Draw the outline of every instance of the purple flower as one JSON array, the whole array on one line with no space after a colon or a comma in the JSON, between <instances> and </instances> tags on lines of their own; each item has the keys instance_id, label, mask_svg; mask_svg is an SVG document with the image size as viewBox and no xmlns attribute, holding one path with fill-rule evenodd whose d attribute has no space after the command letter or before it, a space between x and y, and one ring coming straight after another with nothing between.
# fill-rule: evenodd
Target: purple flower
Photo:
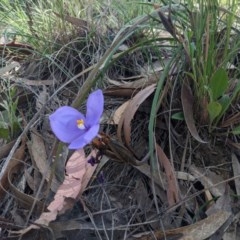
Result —
<instances>
[{"instance_id":1,"label":"purple flower","mask_svg":"<svg viewBox=\"0 0 240 240\"><path fill-rule=\"evenodd\" d=\"M58 139L65 143L69 143L69 149L78 149L82 148L93 140L93 138L97 136L99 130L100 124L100 118L103 112L104 98L101 90L97 90L89 95L87 102L86 117L80 112L73 108L68 106L64 106L59 108L52 114L49 117L52 130Z\"/></svg>"}]
</instances>

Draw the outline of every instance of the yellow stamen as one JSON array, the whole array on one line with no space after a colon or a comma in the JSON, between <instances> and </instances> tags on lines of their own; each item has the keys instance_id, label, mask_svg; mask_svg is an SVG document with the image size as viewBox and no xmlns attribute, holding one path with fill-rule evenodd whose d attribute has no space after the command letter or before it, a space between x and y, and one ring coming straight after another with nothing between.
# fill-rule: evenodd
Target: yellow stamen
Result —
<instances>
[{"instance_id":1,"label":"yellow stamen","mask_svg":"<svg viewBox=\"0 0 240 240\"><path fill-rule=\"evenodd\" d=\"M77 119L77 126L78 128L83 130L84 128L85 130L84 120L83 119L79 119L78 121Z\"/></svg>"}]
</instances>

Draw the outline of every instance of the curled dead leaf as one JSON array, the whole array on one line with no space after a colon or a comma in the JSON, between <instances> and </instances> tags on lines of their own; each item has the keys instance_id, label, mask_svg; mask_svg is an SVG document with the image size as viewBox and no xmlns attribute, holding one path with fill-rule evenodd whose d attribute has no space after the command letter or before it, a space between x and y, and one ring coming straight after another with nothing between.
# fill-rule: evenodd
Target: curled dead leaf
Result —
<instances>
[{"instance_id":1,"label":"curled dead leaf","mask_svg":"<svg viewBox=\"0 0 240 240\"><path fill-rule=\"evenodd\" d=\"M189 86L185 83L182 84L181 95L182 105L183 107L184 117L188 128L191 134L198 142L203 143L207 143L207 142L201 139L198 133L196 128L195 123L193 116L193 97L192 92Z\"/></svg>"},{"instance_id":2,"label":"curled dead leaf","mask_svg":"<svg viewBox=\"0 0 240 240\"><path fill-rule=\"evenodd\" d=\"M115 112L113 116L113 123L117 125L118 125L123 114L126 109L127 108L130 101L127 101L125 102L119 107L118 108Z\"/></svg>"},{"instance_id":3,"label":"curled dead leaf","mask_svg":"<svg viewBox=\"0 0 240 240\"><path fill-rule=\"evenodd\" d=\"M126 144L130 147L131 137L131 122L136 112L141 104L154 92L156 85L157 84L153 84L145 88L136 94L130 101L124 112L120 121L119 120L118 129L118 135L119 139L121 139L121 135L122 129L123 127L124 132L124 136Z\"/></svg>"},{"instance_id":4,"label":"curled dead leaf","mask_svg":"<svg viewBox=\"0 0 240 240\"><path fill-rule=\"evenodd\" d=\"M8 178L9 171L17 166L24 160L26 144L26 139L24 138L20 146L16 151L13 156L5 167L2 168L0 174L0 199L3 199L9 187L9 183Z\"/></svg>"},{"instance_id":5,"label":"curled dead leaf","mask_svg":"<svg viewBox=\"0 0 240 240\"><path fill-rule=\"evenodd\" d=\"M173 167L170 162L170 161L165 154L162 149L157 143L156 145L156 149L158 157L160 163L163 167L165 171L166 175L167 183L168 186L166 192L167 190L167 195L169 206L172 206L179 201L178 186L177 181Z\"/></svg>"},{"instance_id":6,"label":"curled dead leaf","mask_svg":"<svg viewBox=\"0 0 240 240\"><path fill-rule=\"evenodd\" d=\"M153 233L142 233L142 235L131 238L131 240L135 239L138 240L144 240L157 239L161 240L165 239L169 239L190 240L188 239L197 240L202 240L207 239L217 232L217 230L223 226L228 220L231 216L231 213L230 213L226 211L219 210L219 211L202 220L201 220L194 224L187 226L179 228L169 230L161 231L156 231ZM154 238L153 236L154 233Z\"/></svg>"}]
</instances>

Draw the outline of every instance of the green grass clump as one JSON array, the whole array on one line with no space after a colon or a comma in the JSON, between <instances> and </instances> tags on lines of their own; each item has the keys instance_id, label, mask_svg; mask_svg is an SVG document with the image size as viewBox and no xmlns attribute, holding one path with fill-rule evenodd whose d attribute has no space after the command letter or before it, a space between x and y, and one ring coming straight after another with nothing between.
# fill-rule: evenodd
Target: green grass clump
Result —
<instances>
[{"instance_id":1,"label":"green grass clump","mask_svg":"<svg viewBox=\"0 0 240 240\"><path fill-rule=\"evenodd\" d=\"M228 12L224 11L225 8L221 7L219 2L215 0L216 1L198 1L199 8L195 10L196 11L188 9L191 25L183 32L186 40L186 47L190 63L190 70L189 75L193 81L194 88L197 98L198 108L202 116L208 116L208 124L211 126L216 126L219 122L221 118L228 109L232 101L234 100L239 88L238 86L232 94L228 92L231 84L231 80L228 76L229 65L238 51L240 42L232 43L232 34L237 34L234 31L234 22L236 22L235 14L236 12L236 4L234 1L227 6L229 11ZM207 119L202 118L202 122L207 122Z\"/></svg>"},{"instance_id":2,"label":"green grass clump","mask_svg":"<svg viewBox=\"0 0 240 240\"><path fill-rule=\"evenodd\" d=\"M13 86L6 85L7 83L5 82L4 90L4 94L1 94L1 96L4 96L4 99L1 99L0 106L2 110L1 112L0 110L0 138L2 138L8 141L12 140L13 139L19 134L20 130L21 129L20 124L22 120L18 115L19 115L17 110L18 102L18 98L16 98L16 88Z\"/></svg>"},{"instance_id":3,"label":"green grass clump","mask_svg":"<svg viewBox=\"0 0 240 240\"><path fill-rule=\"evenodd\" d=\"M21 42L30 44L35 49L43 54L52 54L56 49L60 49L63 45L68 43L75 38L79 38L81 35L81 31L88 29L88 31L96 33L106 33L111 37L112 32L117 30L132 18L142 14L149 9L138 4L126 1L120 1L115 0L109 1L85 1L87 0L80 1L72 0L67 2L62 0L44 1L45 0L31 1L17 1L3 0L0 4L0 25L6 38L10 40L14 38Z\"/></svg>"},{"instance_id":4,"label":"green grass clump","mask_svg":"<svg viewBox=\"0 0 240 240\"><path fill-rule=\"evenodd\" d=\"M216 0L211 1L199 0L195 1L189 0L184 3L181 11L172 10L167 17L163 15L161 17L162 22L166 29L174 37L176 44L182 46L184 67L182 77L184 82L191 87L194 96L194 100L196 108L194 113L200 124L208 124L210 132L218 125L224 115L229 109L231 105L236 99L240 90L240 85L239 80L232 91L233 80L239 75L239 71L235 64L239 50L240 42L238 36L240 27L236 24L239 19L237 5L237 1L230 1L224 2Z\"/></svg>"}]
</instances>

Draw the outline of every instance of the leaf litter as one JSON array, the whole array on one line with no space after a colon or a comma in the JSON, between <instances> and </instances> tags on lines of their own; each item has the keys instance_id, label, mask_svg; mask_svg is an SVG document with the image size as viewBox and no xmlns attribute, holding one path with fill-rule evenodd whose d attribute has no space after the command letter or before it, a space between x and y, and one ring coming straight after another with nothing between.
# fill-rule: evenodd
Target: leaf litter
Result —
<instances>
[{"instance_id":1,"label":"leaf litter","mask_svg":"<svg viewBox=\"0 0 240 240\"><path fill-rule=\"evenodd\" d=\"M24 239L55 239L61 238L70 239L172 239L202 239L224 237L226 229L233 223L233 215L238 211L239 144L235 138L222 141L221 136L217 136L212 140L204 141L201 137L205 132L199 128L198 121L194 117L194 103L193 94L187 84L179 85L174 93L179 95L173 97L172 108L184 113L184 121L169 118L169 101L173 82L167 81L168 86L156 117L154 153L159 162L158 176L154 176L149 162L140 166L135 166L126 161L115 161L119 156L127 154L138 161L143 159L148 150L148 127L151 103L156 84L162 72L161 62L156 61L157 68L145 70L149 77L142 77L138 60L145 61L141 51L118 58L106 72L106 85L111 84L104 91L105 99L105 107L110 113L110 117L102 126L102 130L108 133L111 139L116 141L123 146L121 151L109 154L109 147L102 152L90 145L85 150L69 153L64 147L61 153L53 152L54 139L46 117L62 105L70 105L79 93L78 88L86 80L84 74L93 69L97 65L91 65L86 57L86 52L71 42L72 49L63 47L58 53L52 56L65 66L67 72L62 71L46 59L42 59L41 64L36 60L21 64L17 76L11 75L20 81L11 81L16 83L28 93L35 94L36 101L25 100L24 113L27 114L29 109L40 109L30 125L24 129L25 133L9 145L1 146L2 152L1 186L0 197L2 201L0 225L3 230L0 237L20 236ZM87 22L68 16L63 16L63 20L85 30L85 35L89 31ZM165 27L176 38L170 12L167 17L163 10L159 16ZM100 152L100 164L92 166L87 162L86 155L91 157ZM93 45L93 56L99 55L99 49L95 49L96 43L106 44L98 34ZM239 117L235 113L233 118L227 118L221 125L228 126ZM190 143L186 145L188 130L191 134ZM62 155L61 163L55 160L57 154ZM74 79L69 82L69 76L78 76L78 80ZM185 163L181 168L182 159L178 156L184 156ZM164 55L168 62L171 51ZM234 181L229 182L232 173L235 177ZM168 77L174 79L175 75L170 73ZM128 50L131 43L125 41ZM142 70L147 64L142 62ZM153 49L149 49L152 58ZM225 147L219 147L220 142ZM136 34L136 39L141 38ZM69 85L63 85L68 81Z\"/></svg>"},{"instance_id":2,"label":"leaf litter","mask_svg":"<svg viewBox=\"0 0 240 240\"><path fill-rule=\"evenodd\" d=\"M39 229L41 225L48 226L50 222L56 220L57 216L63 214L67 210L72 208L74 203L77 199L83 192L87 184L86 179L90 179L90 178L94 171L94 168L89 165L85 156L84 150L79 150L74 152L72 156L69 159L66 165L66 173L64 181L58 188L53 200L47 207L48 212L43 212L37 220L33 224L26 228L22 230L13 233L21 235L26 233L33 229ZM87 158L95 157L94 151ZM85 166L78 164L85 160Z\"/></svg>"}]
</instances>

